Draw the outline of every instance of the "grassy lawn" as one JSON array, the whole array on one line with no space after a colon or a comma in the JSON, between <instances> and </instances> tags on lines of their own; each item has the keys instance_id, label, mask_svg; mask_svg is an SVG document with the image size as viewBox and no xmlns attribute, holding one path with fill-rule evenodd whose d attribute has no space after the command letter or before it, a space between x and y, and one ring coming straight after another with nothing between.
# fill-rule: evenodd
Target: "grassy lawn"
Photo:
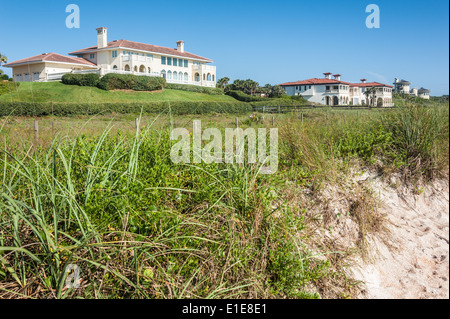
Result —
<instances>
[{"instance_id":1,"label":"grassy lawn","mask_svg":"<svg viewBox=\"0 0 450 319\"><path fill-rule=\"evenodd\" d=\"M38 83L25 82L20 85L17 91L0 96L0 102L18 101L35 102L64 102L93 103L113 103L142 102L179 101L203 101L232 102L237 101L233 98L225 95L212 95L183 91L166 89L162 92L139 92L105 91L97 88L89 87L69 86L58 82Z\"/></svg>"}]
</instances>

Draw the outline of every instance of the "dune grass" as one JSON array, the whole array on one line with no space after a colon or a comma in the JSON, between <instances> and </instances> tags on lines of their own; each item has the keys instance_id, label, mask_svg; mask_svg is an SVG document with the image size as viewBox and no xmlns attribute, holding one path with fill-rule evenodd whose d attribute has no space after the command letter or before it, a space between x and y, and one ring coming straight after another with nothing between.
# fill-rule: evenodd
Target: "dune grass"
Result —
<instances>
[{"instance_id":1,"label":"dune grass","mask_svg":"<svg viewBox=\"0 0 450 319\"><path fill-rule=\"evenodd\" d=\"M19 122L31 124L33 119L3 119L2 128L3 145L0 158L0 298L318 298L325 297L344 298L353 296L357 284L344 274L347 252L335 251L317 244L316 231L321 216L310 219L304 203L299 201L298 193L318 194L326 184L341 185L354 161L369 169L375 168L384 172L407 172L406 177L431 179L448 171L448 106L440 108L405 108L393 110L350 111L326 109L304 111L303 122L299 113L275 115L274 126L279 128L280 167L276 175L260 176L258 165L195 164L178 165L171 162L169 154L174 142L169 139L171 126L191 128L193 117L143 117L137 129L132 115L112 117L58 119L66 127L72 123L72 132L46 135L45 141L37 141L12 129ZM374 217L373 202L368 198L354 202L349 214L360 227L362 238L358 245L364 247L366 234L381 228L381 221ZM271 116L259 114L239 117L240 127L272 127ZM205 127L234 127L234 116L216 115L203 118ZM68 266L74 264L81 268L81 289L67 289ZM56 119L48 117L48 124Z\"/></svg>"}]
</instances>

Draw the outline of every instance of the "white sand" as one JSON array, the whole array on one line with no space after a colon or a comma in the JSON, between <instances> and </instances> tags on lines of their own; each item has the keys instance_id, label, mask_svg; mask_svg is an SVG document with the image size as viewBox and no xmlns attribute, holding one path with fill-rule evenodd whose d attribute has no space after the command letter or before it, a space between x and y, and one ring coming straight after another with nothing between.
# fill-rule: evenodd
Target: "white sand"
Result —
<instances>
[{"instance_id":1,"label":"white sand","mask_svg":"<svg viewBox=\"0 0 450 319\"><path fill-rule=\"evenodd\" d=\"M372 184L372 189L380 191L380 198L385 205L384 210L390 223L389 228L391 233L387 242L377 239L373 239L371 245L371 254L377 258L367 264L363 264L360 269L354 270L354 277L366 283L364 289L361 293L360 298L380 299L449 299L449 186L448 181L439 181L425 188L422 194L416 195L409 193L405 190L395 190L376 180Z\"/></svg>"}]
</instances>

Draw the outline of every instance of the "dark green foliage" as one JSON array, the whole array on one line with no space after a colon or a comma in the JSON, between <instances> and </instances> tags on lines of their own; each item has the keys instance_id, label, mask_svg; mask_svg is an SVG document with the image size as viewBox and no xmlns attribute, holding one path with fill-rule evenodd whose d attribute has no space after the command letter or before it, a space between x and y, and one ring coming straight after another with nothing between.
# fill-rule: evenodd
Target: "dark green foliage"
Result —
<instances>
[{"instance_id":1,"label":"dark green foliage","mask_svg":"<svg viewBox=\"0 0 450 319\"><path fill-rule=\"evenodd\" d=\"M195 114L218 113L243 113L251 111L251 105L239 102L192 102L176 101L174 102L129 103L120 104L116 103L43 103L21 102L0 102L0 116L7 116L11 115L20 116L45 116L52 115L59 116L82 115L108 114L112 113L125 114L137 114L141 112L157 114L162 113L169 113L169 109L172 114Z\"/></svg>"},{"instance_id":2,"label":"dark green foliage","mask_svg":"<svg viewBox=\"0 0 450 319\"><path fill-rule=\"evenodd\" d=\"M125 74L115 74L111 73L102 77L98 85L99 88L105 90L120 90L149 91L161 90L165 88L166 84L166 80L161 77L156 77L140 76Z\"/></svg>"},{"instance_id":3,"label":"dark green foliage","mask_svg":"<svg viewBox=\"0 0 450 319\"><path fill-rule=\"evenodd\" d=\"M235 90L233 90L226 93L226 94L240 101L245 102L252 102L263 101L267 101L267 99L262 97L255 96L249 95L241 91Z\"/></svg>"},{"instance_id":4,"label":"dark green foliage","mask_svg":"<svg viewBox=\"0 0 450 319\"><path fill-rule=\"evenodd\" d=\"M77 74L67 73L69 74L65 74L62 78L62 83L68 85L76 85L81 86L96 87L98 84L100 79L99 75L95 73L85 74Z\"/></svg>"},{"instance_id":5,"label":"dark green foliage","mask_svg":"<svg viewBox=\"0 0 450 319\"><path fill-rule=\"evenodd\" d=\"M223 90L216 88L205 87L193 85L177 84L173 84L169 83L166 85L166 89L178 90L185 91L200 93L212 95L224 95Z\"/></svg>"}]
</instances>

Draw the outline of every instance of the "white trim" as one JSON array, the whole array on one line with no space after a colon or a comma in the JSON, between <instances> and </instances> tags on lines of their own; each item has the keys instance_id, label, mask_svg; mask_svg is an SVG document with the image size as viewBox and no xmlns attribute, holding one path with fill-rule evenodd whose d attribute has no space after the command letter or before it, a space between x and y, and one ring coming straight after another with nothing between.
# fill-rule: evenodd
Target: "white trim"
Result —
<instances>
[{"instance_id":1,"label":"white trim","mask_svg":"<svg viewBox=\"0 0 450 319\"><path fill-rule=\"evenodd\" d=\"M174 55L157 52L151 51L142 50L124 47L107 47L109 48L104 48L87 51L84 51L79 53L73 54L75 53L68 53L75 56L82 55L92 52L104 51L111 50L119 50L119 51L124 49L127 50L132 50L138 52L146 53L150 53L158 55L171 57L182 58L190 60L200 61L209 63L213 63L214 61L213 60L201 59L189 57Z\"/></svg>"},{"instance_id":2,"label":"white trim","mask_svg":"<svg viewBox=\"0 0 450 319\"><path fill-rule=\"evenodd\" d=\"M54 63L59 64L74 65L78 65L93 68L98 68L98 66L93 66L84 64L76 63L63 62L53 61L46 61L42 60L40 61L24 62L15 64L3 65L5 67L11 67L15 66L32 64L45 63Z\"/></svg>"}]
</instances>

